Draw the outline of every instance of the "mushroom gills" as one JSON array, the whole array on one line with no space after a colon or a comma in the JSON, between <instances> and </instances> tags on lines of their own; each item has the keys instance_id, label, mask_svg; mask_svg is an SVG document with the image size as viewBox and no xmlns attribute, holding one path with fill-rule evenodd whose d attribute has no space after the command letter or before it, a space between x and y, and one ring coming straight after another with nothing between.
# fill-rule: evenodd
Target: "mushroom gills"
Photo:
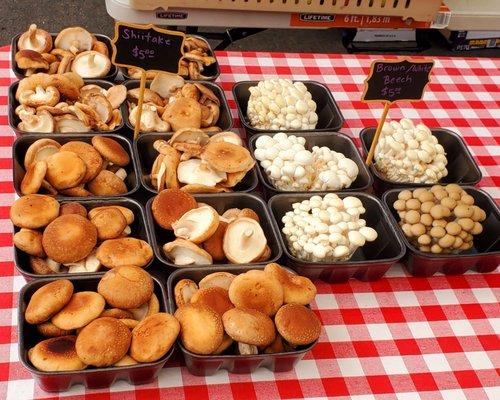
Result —
<instances>
[{"instance_id":1,"label":"mushroom gills","mask_svg":"<svg viewBox=\"0 0 500 400\"><path fill-rule=\"evenodd\" d=\"M258 350L257 346L253 345L246 344L241 342L238 342L238 353L241 355L256 355L258 354Z\"/></svg>"}]
</instances>

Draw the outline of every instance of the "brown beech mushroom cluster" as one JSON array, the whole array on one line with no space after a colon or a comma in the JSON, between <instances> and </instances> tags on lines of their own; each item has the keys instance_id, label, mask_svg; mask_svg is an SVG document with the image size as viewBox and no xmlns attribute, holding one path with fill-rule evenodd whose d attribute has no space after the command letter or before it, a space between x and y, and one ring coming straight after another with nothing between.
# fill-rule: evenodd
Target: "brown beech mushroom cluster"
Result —
<instances>
[{"instance_id":1,"label":"brown beech mushroom cluster","mask_svg":"<svg viewBox=\"0 0 500 400\"><path fill-rule=\"evenodd\" d=\"M264 233L260 225L259 216L252 210L248 208L240 209L236 208L228 209L221 215L212 207L206 204L198 203L189 193L176 189L165 189L158 194L152 202L151 209L154 220L161 228L173 231L176 239L163 245L163 253L175 264L179 266L200 265L207 265L226 262L237 264L264 262L270 258L271 252Z\"/></svg>"},{"instance_id":2,"label":"brown beech mushroom cluster","mask_svg":"<svg viewBox=\"0 0 500 400\"><path fill-rule=\"evenodd\" d=\"M88 209L78 202L60 203L50 196L35 194L22 197L15 201L10 210L10 217L14 226L21 228L14 236L13 242L16 248L30 255L30 264L34 273L39 274L74 273L86 273L99 271L102 267L110 269L126 265L133 265L137 267L145 267L151 260L154 254L148 242L131 237L132 232L130 226L134 221L134 212L126 207L114 205L97 207Z\"/></svg>"},{"instance_id":3,"label":"brown beech mushroom cluster","mask_svg":"<svg viewBox=\"0 0 500 400\"><path fill-rule=\"evenodd\" d=\"M159 300L154 292L154 282L150 275L142 269L134 266L125 266L106 272L94 290L80 291L76 292L72 282L66 279L55 280L42 286L32 294L24 314L25 321L35 327L42 339L37 338L37 344L28 351L28 359L37 370L48 372L85 370L94 367L117 367L130 366L157 361L167 354L177 338L180 328L178 321L171 315L161 311Z\"/></svg>"},{"instance_id":4,"label":"brown beech mushroom cluster","mask_svg":"<svg viewBox=\"0 0 500 400\"><path fill-rule=\"evenodd\" d=\"M321 334L321 323L312 310L306 306L314 300L316 293L316 287L309 279L289 272L277 264L273 263L267 265L264 270L253 270L237 275L226 272L218 272L210 274L197 283L189 279L181 279L174 287L175 302L178 307L174 315L180 324L180 338L184 347L193 353L205 355L235 354L240 355L255 355L261 353L280 353L294 350L299 346L306 346L316 341Z\"/></svg>"},{"instance_id":5,"label":"brown beech mushroom cluster","mask_svg":"<svg viewBox=\"0 0 500 400\"><path fill-rule=\"evenodd\" d=\"M184 42L184 55L181 60L180 71L180 75L185 78L192 80L209 80L214 78L212 77L203 75L204 68L215 63L216 59L210 53L210 48L207 42L201 38L188 36ZM141 79L141 71L136 68L130 67L127 72L131 79ZM155 72L147 71L146 79L152 79L158 74Z\"/></svg>"},{"instance_id":6,"label":"brown beech mushroom cluster","mask_svg":"<svg viewBox=\"0 0 500 400\"><path fill-rule=\"evenodd\" d=\"M215 126L219 118L221 104L219 98L207 87L199 83L185 83L182 77L163 74L157 74L151 83L149 88L145 88L140 125L140 131L144 133L155 132L168 132L186 128L202 129L208 132L219 132L220 128ZM129 121L134 128L137 124L139 88L129 89L127 95L129 110Z\"/></svg>"},{"instance_id":7,"label":"brown beech mushroom cluster","mask_svg":"<svg viewBox=\"0 0 500 400\"><path fill-rule=\"evenodd\" d=\"M413 245L423 252L438 254L459 253L473 248L473 236L481 233L483 229L481 222L486 219L486 212L474 204L474 198L470 195L457 184L449 184L445 186L435 185L430 188L420 188L413 190L404 190L399 193L398 198L393 205L400 218L399 224L405 235Z\"/></svg>"},{"instance_id":8,"label":"brown beech mushroom cluster","mask_svg":"<svg viewBox=\"0 0 500 400\"><path fill-rule=\"evenodd\" d=\"M20 37L17 44L18 50L15 56L15 61L18 68L25 71L25 75L29 76L36 72L44 72L50 74L60 74L71 71L76 73L83 78L101 78L106 76L112 68L107 44L96 39L96 37L82 27L70 27L63 30L57 35L54 41L49 33L33 24Z\"/></svg>"},{"instance_id":9,"label":"brown beech mushroom cluster","mask_svg":"<svg viewBox=\"0 0 500 400\"><path fill-rule=\"evenodd\" d=\"M15 96L19 104L14 111L21 121L18 125L18 130L35 133L82 133L92 131L110 131L122 124L122 118L120 107L126 97L126 88L122 85L111 86L108 90L93 84L85 85L81 77L73 72L51 75L43 73L38 73L22 79L19 83Z\"/></svg>"},{"instance_id":10,"label":"brown beech mushroom cluster","mask_svg":"<svg viewBox=\"0 0 500 400\"><path fill-rule=\"evenodd\" d=\"M23 195L33 194L42 192L52 195L60 195L72 197L105 196L111 196L122 195L128 191L125 181L127 177L127 171L123 168L130 163L130 156L116 140L102 136L93 136L91 144L81 141L70 141L62 145L56 141L48 138L35 141L29 147L26 152L24 162L25 174L22 180L20 188Z\"/></svg>"},{"instance_id":11,"label":"brown beech mushroom cluster","mask_svg":"<svg viewBox=\"0 0 500 400\"><path fill-rule=\"evenodd\" d=\"M241 138L233 132L220 132L212 136L200 129L185 128L177 131L168 141L162 140L155 141L154 147L159 153L153 164L150 176L152 186L159 192L164 189L179 189L192 193L207 193L228 192L241 181L253 167L255 163L248 150L244 148Z\"/></svg>"}]
</instances>

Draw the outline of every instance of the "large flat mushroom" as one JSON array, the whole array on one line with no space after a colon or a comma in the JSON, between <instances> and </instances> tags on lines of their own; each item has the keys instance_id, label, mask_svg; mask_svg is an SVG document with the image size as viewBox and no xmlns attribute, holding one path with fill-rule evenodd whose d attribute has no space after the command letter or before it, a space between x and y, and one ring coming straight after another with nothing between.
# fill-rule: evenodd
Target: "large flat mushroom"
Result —
<instances>
[{"instance_id":1,"label":"large flat mushroom","mask_svg":"<svg viewBox=\"0 0 500 400\"><path fill-rule=\"evenodd\" d=\"M209 205L205 205L188 211L178 220L171 224L175 235L179 238L185 239L197 244L201 243L211 237L215 232L219 224L219 216L216 210Z\"/></svg>"},{"instance_id":2,"label":"large flat mushroom","mask_svg":"<svg viewBox=\"0 0 500 400\"><path fill-rule=\"evenodd\" d=\"M85 51L77 55L74 59L71 66L71 71L75 72L79 75L84 78L98 78L106 76L110 70L111 66L110 58L96 51L90 50L89 51Z\"/></svg>"},{"instance_id":3,"label":"large flat mushroom","mask_svg":"<svg viewBox=\"0 0 500 400\"><path fill-rule=\"evenodd\" d=\"M52 38L50 34L46 31L38 28L36 24L30 24L28 31L25 32L19 37L17 45L19 50L31 50L35 51L39 53L47 53L51 50L52 46Z\"/></svg>"},{"instance_id":4,"label":"large flat mushroom","mask_svg":"<svg viewBox=\"0 0 500 400\"><path fill-rule=\"evenodd\" d=\"M187 184L199 184L214 187L218 183L226 179L226 173L215 170L201 160L199 159L191 159L180 162L177 168L178 181Z\"/></svg>"},{"instance_id":5,"label":"large flat mushroom","mask_svg":"<svg viewBox=\"0 0 500 400\"><path fill-rule=\"evenodd\" d=\"M267 240L263 231L259 223L253 219L245 217L240 217L228 224L223 241L223 248L227 258L231 263L242 264L250 263L259 258L264 251L267 244Z\"/></svg>"},{"instance_id":6,"label":"large flat mushroom","mask_svg":"<svg viewBox=\"0 0 500 400\"><path fill-rule=\"evenodd\" d=\"M85 51L91 50L94 40L92 34L83 28L79 27L69 27L59 32L54 42L55 47L61 49L70 51L75 54L80 52Z\"/></svg>"}]
</instances>

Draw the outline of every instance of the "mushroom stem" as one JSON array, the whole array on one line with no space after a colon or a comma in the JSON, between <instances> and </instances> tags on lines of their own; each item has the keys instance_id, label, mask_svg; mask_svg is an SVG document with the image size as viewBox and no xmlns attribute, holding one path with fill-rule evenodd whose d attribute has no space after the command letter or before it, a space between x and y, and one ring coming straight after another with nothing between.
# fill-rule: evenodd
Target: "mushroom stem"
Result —
<instances>
[{"instance_id":1,"label":"mushroom stem","mask_svg":"<svg viewBox=\"0 0 500 400\"><path fill-rule=\"evenodd\" d=\"M258 350L257 346L253 345L245 344L247 343L238 342L238 351L240 355L254 355L258 354Z\"/></svg>"},{"instance_id":2,"label":"mushroom stem","mask_svg":"<svg viewBox=\"0 0 500 400\"><path fill-rule=\"evenodd\" d=\"M253 229L249 228L248 228L244 230L243 234L244 238L250 238L253 234L254 233Z\"/></svg>"},{"instance_id":3,"label":"mushroom stem","mask_svg":"<svg viewBox=\"0 0 500 400\"><path fill-rule=\"evenodd\" d=\"M95 62L95 53L94 55L93 53L89 55L88 59L88 63L90 67L94 67L96 63Z\"/></svg>"},{"instance_id":4,"label":"mushroom stem","mask_svg":"<svg viewBox=\"0 0 500 400\"><path fill-rule=\"evenodd\" d=\"M76 40L72 41L69 49L71 53L75 54L75 55L79 52L79 48L80 42Z\"/></svg>"},{"instance_id":5,"label":"mushroom stem","mask_svg":"<svg viewBox=\"0 0 500 400\"><path fill-rule=\"evenodd\" d=\"M29 43L33 45L36 45L36 37L37 25L35 24L31 24L28 31L29 33L28 35L29 39Z\"/></svg>"},{"instance_id":6,"label":"mushroom stem","mask_svg":"<svg viewBox=\"0 0 500 400\"><path fill-rule=\"evenodd\" d=\"M27 70L26 68L25 75L25 76L29 76L33 75L36 71L36 69L32 68L28 68Z\"/></svg>"}]
</instances>

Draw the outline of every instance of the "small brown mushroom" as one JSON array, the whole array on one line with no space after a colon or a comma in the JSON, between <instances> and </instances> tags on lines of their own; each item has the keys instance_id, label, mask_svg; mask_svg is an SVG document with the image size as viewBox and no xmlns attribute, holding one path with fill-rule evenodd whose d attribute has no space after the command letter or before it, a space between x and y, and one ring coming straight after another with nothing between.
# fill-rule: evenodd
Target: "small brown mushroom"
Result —
<instances>
[{"instance_id":1,"label":"small brown mushroom","mask_svg":"<svg viewBox=\"0 0 500 400\"><path fill-rule=\"evenodd\" d=\"M41 69L45 70L49 69L49 63L43 58L41 54L36 51L32 50L19 50L15 55L15 61L19 69Z\"/></svg>"}]
</instances>

